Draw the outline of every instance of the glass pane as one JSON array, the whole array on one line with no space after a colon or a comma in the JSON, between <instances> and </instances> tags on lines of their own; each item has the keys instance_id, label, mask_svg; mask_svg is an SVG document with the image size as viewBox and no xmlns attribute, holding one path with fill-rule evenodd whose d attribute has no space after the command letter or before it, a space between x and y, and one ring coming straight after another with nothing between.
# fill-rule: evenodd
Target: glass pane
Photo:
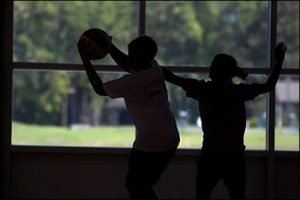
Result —
<instances>
[{"instance_id":1,"label":"glass pane","mask_svg":"<svg viewBox=\"0 0 300 200\"><path fill-rule=\"evenodd\" d=\"M277 30L277 36L278 41L285 41L287 45L287 50L283 67L292 68L298 68L299 70L299 1L278 1L278 14L277 21L278 19Z\"/></svg>"},{"instance_id":2,"label":"glass pane","mask_svg":"<svg viewBox=\"0 0 300 200\"><path fill-rule=\"evenodd\" d=\"M12 144L33 145L76 146L119 147L131 147L134 139L135 128L124 103L123 99L116 99L114 100L96 95L89 83L85 72L45 71L21 71L15 70L13 76L13 95L12 102L13 106L12 117ZM181 136L181 142L179 148L201 148L203 134L201 128L201 122L199 116L198 105L196 101L186 97L184 92L181 88L167 83L170 105L176 119ZM248 149L265 149L265 97L260 97L246 104L248 123L245 136L245 143ZM110 80L121 76L124 73L115 73L101 72L100 75L104 81ZM198 79L206 79L208 74L179 74L183 76ZM254 79L259 81L260 77L255 76Z\"/></svg>"},{"instance_id":3,"label":"glass pane","mask_svg":"<svg viewBox=\"0 0 300 200\"><path fill-rule=\"evenodd\" d=\"M201 127L201 123L199 115L198 102L190 98L187 98L185 92L179 87L166 81L168 91L170 106L176 120L178 129L179 131L181 140L180 141L179 148L191 148L200 149L202 145L203 133ZM188 78L202 79L206 79L208 78L207 74L178 73L177 75Z\"/></svg>"},{"instance_id":4,"label":"glass pane","mask_svg":"<svg viewBox=\"0 0 300 200\"><path fill-rule=\"evenodd\" d=\"M234 56L242 67L267 67L268 49L268 1L146 1L146 33L152 35L157 42L159 47L158 54L158 59L162 64L171 65L197 65L208 66L213 58L218 53L226 53Z\"/></svg>"},{"instance_id":5,"label":"glass pane","mask_svg":"<svg viewBox=\"0 0 300 200\"><path fill-rule=\"evenodd\" d=\"M266 94L262 94L257 97L253 100L248 101L247 100L246 105L247 125L245 133L244 142L246 146L247 149L253 149L258 150L262 149L265 150L266 148L266 109L267 96ZM262 75L249 75L248 82L249 83L264 83L266 80L266 76Z\"/></svg>"},{"instance_id":6,"label":"glass pane","mask_svg":"<svg viewBox=\"0 0 300 200\"><path fill-rule=\"evenodd\" d=\"M13 96L12 133L12 144L40 145L69 146L104 146L131 147L134 136L134 127L131 119L127 111L123 99L118 99L112 100L108 98L99 96L94 92L89 82L85 72L76 72L54 71L49 72L43 71L14 71L13 78ZM104 81L110 80L114 78L120 77L123 73L101 73L100 75Z\"/></svg>"},{"instance_id":7,"label":"glass pane","mask_svg":"<svg viewBox=\"0 0 300 200\"><path fill-rule=\"evenodd\" d=\"M299 76L290 76L284 75L286 76L281 76L277 84L276 89L276 118L275 139L275 150L286 150L299 151Z\"/></svg>"},{"instance_id":8,"label":"glass pane","mask_svg":"<svg viewBox=\"0 0 300 200\"><path fill-rule=\"evenodd\" d=\"M113 36L113 42L123 50L127 50L127 44L136 34L136 1L14 1L14 23L13 46L13 61L30 62L70 63L81 63L76 44L79 37L86 29L96 27L104 29ZM110 64L112 61L109 56L100 61L101 63Z\"/></svg>"}]
</instances>

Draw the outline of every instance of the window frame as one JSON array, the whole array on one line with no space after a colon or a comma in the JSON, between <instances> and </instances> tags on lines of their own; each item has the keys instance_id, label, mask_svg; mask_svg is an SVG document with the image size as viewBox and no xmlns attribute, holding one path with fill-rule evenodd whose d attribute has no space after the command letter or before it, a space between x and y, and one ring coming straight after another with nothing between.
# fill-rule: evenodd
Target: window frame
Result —
<instances>
[{"instance_id":1,"label":"window frame","mask_svg":"<svg viewBox=\"0 0 300 200\"><path fill-rule=\"evenodd\" d=\"M6 35L7 39L5 42L6 56L7 54L6 66L8 70L6 77L7 85L6 83L7 99L7 109L11 111L5 113L5 118L9 119L4 122L5 129L8 133L8 142L10 147L14 148L18 148L19 145L11 144L11 128L12 90L12 86L13 70L39 70L54 71L58 70L69 71L83 71L82 64L57 63L25 62L14 62L13 59L13 9L14 1L7 4L9 9L7 9L6 15L7 15L6 19L9 19L5 27L7 31ZM270 66L272 66L274 61L271 56L276 46L277 32L277 1L269 1L269 46L268 68L243 68L246 72L259 75L266 75L270 73ZM276 98L275 91L271 91L267 95L266 109L267 113L266 136L266 150L246 150L249 151L268 152L268 154L275 154L275 110ZM137 35L146 34L146 1L137 1ZM174 72L195 73L208 73L210 69L206 66L197 65L199 66L165 66ZM123 72L115 65L104 65L96 64L95 67L96 71L111 72ZM299 75L299 68L283 68L280 75ZM81 147L67 147L59 146L59 148L83 148ZM98 147L104 150L108 148ZM35 145L28 145L28 148ZM43 148L49 148L47 145ZM116 149L120 147L112 147Z\"/></svg>"}]
</instances>

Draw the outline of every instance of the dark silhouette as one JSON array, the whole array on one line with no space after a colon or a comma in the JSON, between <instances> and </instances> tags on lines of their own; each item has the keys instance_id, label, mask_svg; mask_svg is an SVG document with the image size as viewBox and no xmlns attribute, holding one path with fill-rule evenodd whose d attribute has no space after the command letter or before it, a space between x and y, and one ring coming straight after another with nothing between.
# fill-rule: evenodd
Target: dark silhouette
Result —
<instances>
[{"instance_id":1,"label":"dark silhouette","mask_svg":"<svg viewBox=\"0 0 300 200\"><path fill-rule=\"evenodd\" d=\"M276 60L271 73L266 83L260 84L256 83L252 84L232 84L232 78L237 76L244 80L248 75L242 69L237 66L237 62L232 56L224 54L219 54L215 56L211 64L209 74L211 81L207 82L203 80L199 80L179 77L163 67L165 79L170 82L179 86L186 91L187 97L193 98L199 102L199 109L202 122L202 127L204 134L201 154L197 162L196 199L209 199L211 192L218 181L221 177L229 191L229 195L231 199L243 200L246 180L246 170L244 158L244 153L245 147L243 139L246 124L245 101L251 100L260 94L268 92L274 89L280 73L285 54L286 48L286 44L282 42L277 45L274 56Z\"/></svg>"},{"instance_id":2,"label":"dark silhouette","mask_svg":"<svg viewBox=\"0 0 300 200\"><path fill-rule=\"evenodd\" d=\"M175 120L170 110L166 88L163 73L161 68L154 60L157 50L157 46L155 41L151 37L143 35L138 37L129 43L128 48L128 55L123 54L112 42L109 47L108 52L118 65L126 71L130 73L118 79L103 83L92 66L89 47L83 40L79 40L78 47L87 75L96 93L102 96L108 96L112 98L116 98L123 97L127 107L136 127L136 137L129 158L129 168L126 181L126 187L129 193L130 199L146 200L149 199L159 199L153 187L163 173L176 150L179 143L179 135Z\"/></svg>"}]
</instances>

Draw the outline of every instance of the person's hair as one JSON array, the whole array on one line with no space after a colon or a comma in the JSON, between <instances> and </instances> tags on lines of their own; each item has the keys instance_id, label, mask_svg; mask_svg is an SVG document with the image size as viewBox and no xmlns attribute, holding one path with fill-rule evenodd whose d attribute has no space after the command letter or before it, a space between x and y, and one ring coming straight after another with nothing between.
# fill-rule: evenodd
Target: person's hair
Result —
<instances>
[{"instance_id":1,"label":"person's hair","mask_svg":"<svg viewBox=\"0 0 300 200\"><path fill-rule=\"evenodd\" d=\"M131 55L133 55L135 60L137 64L147 64L151 62L154 58L157 52L157 45L155 41L149 36L145 35L141 35L143 36L140 36L131 41L128 45L128 51L129 51Z\"/></svg>"},{"instance_id":2,"label":"person's hair","mask_svg":"<svg viewBox=\"0 0 300 200\"><path fill-rule=\"evenodd\" d=\"M234 77L238 77L242 79L247 79L245 78L249 75L245 72L238 66L236 61L235 58L229 55L225 54L217 54L214 58L211 63L210 70L210 78L217 80L228 81L232 81L230 80Z\"/></svg>"}]
</instances>

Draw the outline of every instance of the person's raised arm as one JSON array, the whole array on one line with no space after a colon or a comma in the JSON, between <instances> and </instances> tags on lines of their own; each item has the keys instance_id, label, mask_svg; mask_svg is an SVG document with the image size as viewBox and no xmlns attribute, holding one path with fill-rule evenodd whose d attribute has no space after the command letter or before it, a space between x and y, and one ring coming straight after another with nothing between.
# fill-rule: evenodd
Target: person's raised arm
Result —
<instances>
[{"instance_id":1,"label":"person's raised arm","mask_svg":"<svg viewBox=\"0 0 300 200\"><path fill-rule=\"evenodd\" d=\"M93 88L96 93L102 96L107 96L107 94L103 88L103 83L102 81L96 72L91 63L90 58L89 47L86 45L84 41L80 40L79 40L77 44L77 47L80 55L86 72L89 80Z\"/></svg>"},{"instance_id":2,"label":"person's raised arm","mask_svg":"<svg viewBox=\"0 0 300 200\"><path fill-rule=\"evenodd\" d=\"M286 49L287 48L285 43L284 42L280 42L276 47L274 54L275 63L274 64L272 68L271 74L270 74L266 83L264 84L262 84L262 89L261 93L269 92L270 91L274 89L279 78L280 72L282 68L282 65L284 60Z\"/></svg>"},{"instance_id":3,"label":"person's raised arm","mask_svg":"<svg viewBox=\"0 0 300 200\"><path fill-rule=\"evenodd\" d=\"M129 64L128 56L124 53L111 42L110 47L108 52L115 62L125 71L131 73L132 71L128 68Z\"/></svg>"}]
</instances>

